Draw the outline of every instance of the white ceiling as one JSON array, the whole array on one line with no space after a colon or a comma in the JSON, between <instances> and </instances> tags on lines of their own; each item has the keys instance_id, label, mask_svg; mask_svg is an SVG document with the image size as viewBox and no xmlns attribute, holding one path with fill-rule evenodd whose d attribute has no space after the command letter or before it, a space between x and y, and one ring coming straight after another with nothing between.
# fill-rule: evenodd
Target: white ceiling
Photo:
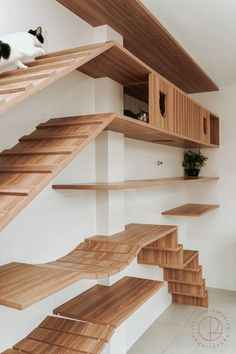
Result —
<instances>
[{"instance_id":1,"label":"white ceiling","mask_svg":"<svg viewBox=\"0 0 236 354\"><path fill-rule=\"evenodd\" d=\"M236 83L236 0L141 0L144 5L149 9L164 26L186 50L200 65L218 85L226 85Z\"/></svg>"}]
</instances>

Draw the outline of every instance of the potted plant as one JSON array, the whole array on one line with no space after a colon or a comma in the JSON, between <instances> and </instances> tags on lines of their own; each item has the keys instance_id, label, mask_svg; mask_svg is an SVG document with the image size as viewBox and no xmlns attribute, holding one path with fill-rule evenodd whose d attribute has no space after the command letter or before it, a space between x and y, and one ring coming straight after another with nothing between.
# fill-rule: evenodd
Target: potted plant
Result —
<instances>
[{"instance_id":1,"label":"potted plant","mask_svg":"<svg viewBox=\"0 0 236 354\"><path fill-rule=\"evenodd\" d=\"M193 178L197 178L199 174L201 168L205 166L208 158L205 156L199 151L199 153L196 153L192 151L186 151L184 155L183 166L185 169L185 175L188 177Z\"/></svg>"}]
</instances>

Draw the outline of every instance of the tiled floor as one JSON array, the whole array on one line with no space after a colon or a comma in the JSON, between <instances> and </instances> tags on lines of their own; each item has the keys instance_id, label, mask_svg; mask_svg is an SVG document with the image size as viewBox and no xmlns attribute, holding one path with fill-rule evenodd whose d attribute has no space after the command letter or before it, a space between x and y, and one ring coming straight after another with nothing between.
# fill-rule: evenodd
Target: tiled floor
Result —
<instances>
[{"instance_id":1,"label":"tiled floor","mask_svg":"<svg viewBox=\"0 0 236 354\"><path fill-rule=\"evenodd\" d=\"M203 309L190 306L176 305L172 304L144 334L128 352L128 354L215 354L221 353L226 354L236 354L236 292L224 291L213 289L209 289L209 309Z\"/></svg>"}]
</instances>

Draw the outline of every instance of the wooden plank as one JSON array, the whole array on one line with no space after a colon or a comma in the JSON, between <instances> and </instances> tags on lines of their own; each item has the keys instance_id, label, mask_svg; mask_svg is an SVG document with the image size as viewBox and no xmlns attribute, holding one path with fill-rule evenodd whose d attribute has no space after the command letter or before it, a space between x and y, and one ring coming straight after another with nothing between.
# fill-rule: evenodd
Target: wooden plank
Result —
<instances>
[{"instance_id":1,"label":"wooden plank","mask_svg":"<svg viewBox=\"0 0 236 354\"><path fill-rule=\"evenodd\" d=\"M43 74L35 75L28 75L24 77L18 77L11 79L7 80L1 79L0 82L0 86L12 84L22 82L32 81L36 80L40 80L46 78L48 78L55 75L56 73L56 71L52 72Z\"/></svg>"},{"instance_id":2,"label":"wooden plank","mask_svg":"<svg viewBox=\"0 0 236 354\"><path fill-rule=\"evenodd\" d=\"M53 122L53 121L46 123L39 124L37 127L37 129L54 128L66 127L75 126L90 125L103 124L103 121L101 120L92 120L84 121L74 120L70 120L68 117L68 121L64 120L66 121L58 122L59 121Z\"/></svg>"},{"instance_id":3,"label":"wooden plank","mask_svg":"<svg viewBox=\"0 0 236 354\"><path fill-rule=\"evenodd\" d=\"M98 285L90 289L68 302L54 310L54 313L81 320L113 326L115 328L122 324L132 314L155 293L162 287L163 283L158 281L129 277L125 277L110 287Z\"/></svg>"},{"instance_id":4,"label":"wooden plank","mask_svg":"<svg viewBox=\"0 0 236 354\"><path fill-rule=\"evenodd\" d=\"M199 217L208 213L214 210L219 207L219 205L209 204L185 204L178 207L162 212L162 215L180 216L184 216Z\"/></svg>"},{"instance_id":5,"label":"wooden plank","mask_svg":"<svg viewBox=\"0 0 236 354\"><path fill-rule=\"evenodd\" d=\"M219 179L219 177L200 177L196 179L190 179L183 177L175 177L173 178L166 178L146 180L131 180L122 182L100 183L78 184L61 184L52 186L53 189L76 190L115 190L132 189L152 187L156 187L165 185L169 186L170 185L180 185L185 184L183 185L195 184L214 181Z\"/></svg>"},{"instance_id":6,"label":"wooden plank","mask_svg":"<svg viewBox=\"0 0 236 354\"><path fill-rule=\"evenodd\" d=\"M10 165L4 164L6 165L0 165L0 173L52 173L55 166L51 165L42 165L34 164L36 165L18 164L14 164Z\"/></svg>"},{"instance_id":7,"label":"wooden plank","mask_svg":"<svg viewBox=\"0 0 236 354\"><path fill-rule=\"evenodd\" d=\"M29 196L31 189L32 191L32 186L24 187L24 186L6 185L1 185L0 188L0 195L10 195L25 196Z\"/></svg>"},{"instance_id":8,"label":"wooden plank","mask_svg":"<svg viewBox=\"0 0 236 354\"><path fill-rule=\"evenodd\" d=\"M72 334L83 335L83 336L102 340L108 342L114 332L114 328L106 326L100 324L96 324L87 322L76 321L68 319L57 317L48 316L39 326L45 328L62 332Z\"/></svg>"},{"instance_id":9,"label":"wooden plank","mask_svg":"<svg viewBox=\"0 0 236 354\"><path fill-rule=\"evenodd\" d=\"M21 263L10 263L0 267L0 305L7 306L17 309L23 309L51 295L77 281L83 278L81 271L74 272L60 269L55 269L32 265Z\"/></svg>"},{"instance_id":10,"label":"wooden plank","mask_svg":"<svg viewBox=\"0 0 236 354\"><path fill-rule=\"evenodd\" d=\"M44 155L69 155L73 153L77 147L73 146L69 147L63 146L64 147L57 146L59 147L52 147L24 148L17 148L5 150L4 151L0 153L0 157L2 156L6 157L7 156L25 156Z\"/></svg>"},{"instance_id":11,"label":"wooden plank","mask_svg":"<svg viewBox=\"0 0 236 354\"><path fill-rule=\"evenodd\" d=\"M66 333L59 331L38 327L33 332L29 334L27 338L52 345L62 347L65 349L74 350L78 350L82 352L94 354L99 353L104 347L106 342L105 341L76 334L72 334Z\"/></svg>"},{"instance_id":12,"label":"wooden plank","mask_svg":"<svg viewBox=\"0 0 236 354\"><path fill-rule=\"evenodd\" d=\"M54 139L76 139L83 138L85 139L89 137L89 134L83 133L50 133L43 135L44 134L38 135L26 135L19 139L20 142L31 141L47 140Z\"/></svg>"},{"instance_id":13,"label":"wooden plank","mask_svg":"<svg viewBox=\"0 0 236 354\"><path fill-rule=\"evenodd\" d=\"M20 352L32 354L47 354L45 353L52 354L84 354L86 353L78 350L69 349L66 349L63 347L58 346L54 345L50 345L50 344L28 338L21 341L14 346L14 348L20 351Z\"/></svg>"},{"instance_id":14,"label":"wooden plank","mask_svg":"<svg viewBox=\"0 0 236 354\"><path fill-rule=\"evenodd\" d=\"M163 76L188 93L211 91L219 90L217 86L212 80L160 23L156 18L139 0L133 1L121 0L117 1L109 0L89 0L91 1L83 0L78 1L74 0L56 0L58 1L94 27L106 24L114 29L124 37L124 44L126 48L140 58Z\"/></svg>"}]
</instances>

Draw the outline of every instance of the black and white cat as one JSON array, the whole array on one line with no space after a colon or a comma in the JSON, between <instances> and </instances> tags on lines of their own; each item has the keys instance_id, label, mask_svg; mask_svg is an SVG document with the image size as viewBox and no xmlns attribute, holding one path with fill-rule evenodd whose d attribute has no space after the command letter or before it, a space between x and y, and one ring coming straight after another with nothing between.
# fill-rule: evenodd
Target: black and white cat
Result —
<instances>
[{"instance_id":1,"label":"black and white cat","mask_svg":"<svg viewBox=\"0 0 236 354\"><path fill-rule=\"evenodd\" d=\"M44 38L42 34L42 27L39 27L35 30L29 30L29 32L19 32L11 34L0 36L0 70L7 65L16 65L17 68L22 69L27 69L27 66L23 62L41 55L46 54L42 46L44 42Z\"/></svg>"}]
</instances>

